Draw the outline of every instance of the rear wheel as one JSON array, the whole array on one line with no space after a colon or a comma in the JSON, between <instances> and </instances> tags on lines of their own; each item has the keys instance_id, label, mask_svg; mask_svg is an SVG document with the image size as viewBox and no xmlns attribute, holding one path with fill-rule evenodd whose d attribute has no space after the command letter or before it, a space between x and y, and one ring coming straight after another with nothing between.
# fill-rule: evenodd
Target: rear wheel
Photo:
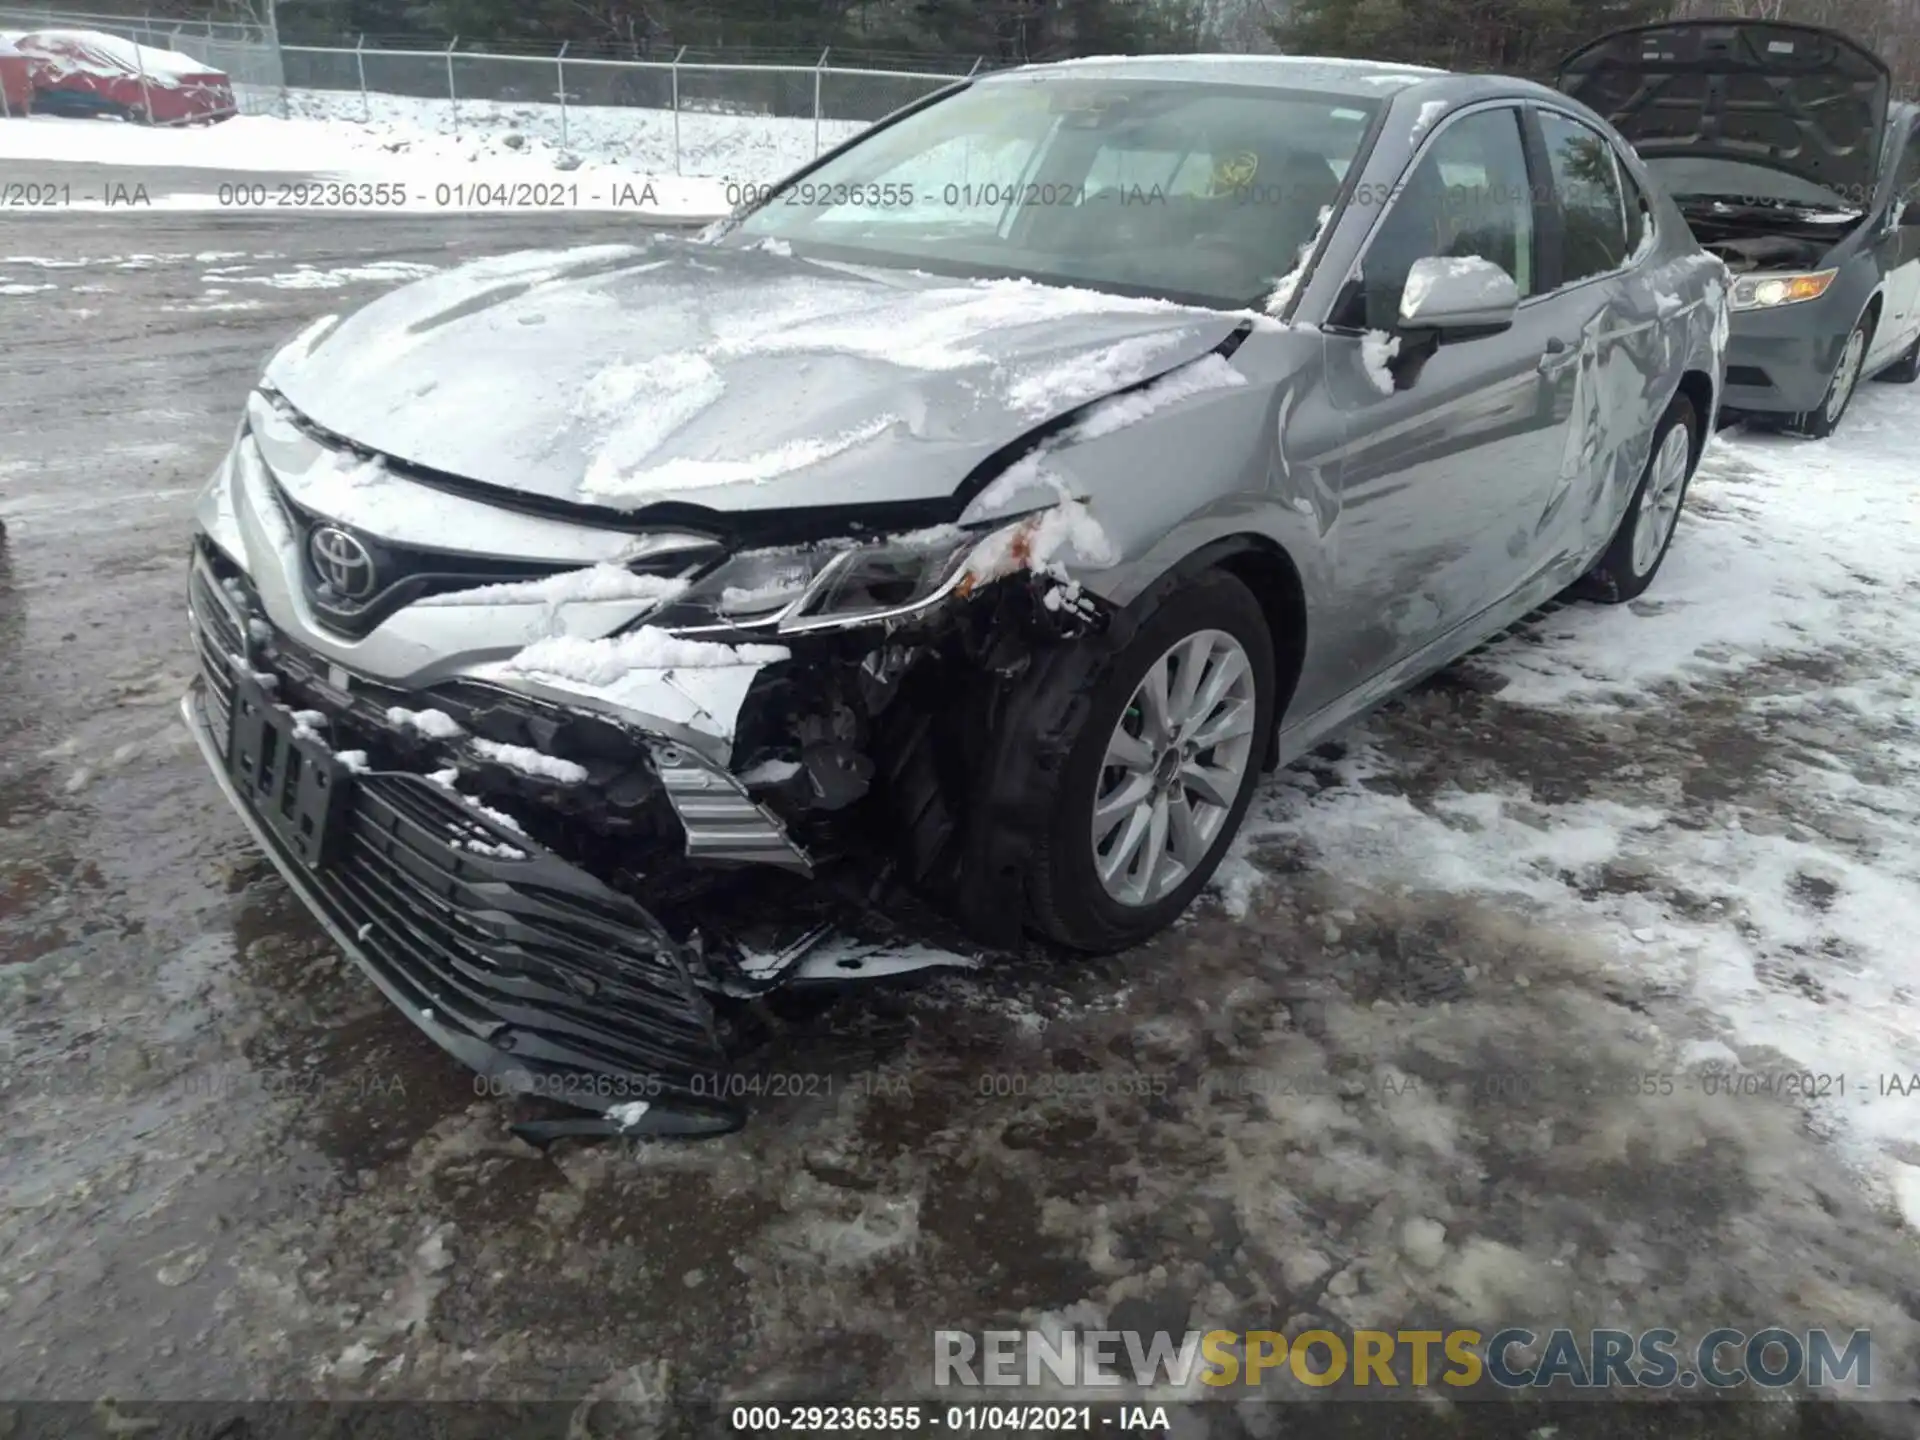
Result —
<instances>
[{"instance_id":1,"label":"rear wheel","mask_svg":"<svg viewBox=\"0 0 1920 1440\"><path fill-rule=\"evenodd\" d=\"M1620 526L1601 559L1575 587L1577 596L1606 603L1621 603L1637 597L1647 589L1669 550L1699 447L1700 420L1691 401L1685 395L1675 397L1656 428L1650 458Z\"/></svg>"},{"instance_id":2,"label":"rear wheel","mask_svg":"<svg viewBox=\"0 0 1920 1440\"><path fill-rule=\"evenodd\" d=\"M1835 433L1852 401L1863 375L1866 356L1871 344L1873 328L1872 316L1862 317L1847 339L1821 407L1795 417L1789 428L1808 438L1825 439Z\"/></svg>"}]
</instances>

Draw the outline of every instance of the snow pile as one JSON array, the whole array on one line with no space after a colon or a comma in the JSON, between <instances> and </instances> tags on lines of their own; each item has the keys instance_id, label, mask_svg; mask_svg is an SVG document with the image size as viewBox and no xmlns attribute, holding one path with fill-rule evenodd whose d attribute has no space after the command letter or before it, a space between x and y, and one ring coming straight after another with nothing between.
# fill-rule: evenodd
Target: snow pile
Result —
<instances>
[{"instance_id":1,"label":"snow pile","mask_svg":"<svg viewBox=\"0 0 1920 1440\"><path fill-rule=\"evenodd\" d=\"M994 279L877 297L835 290L827 313L811 317L769 316L767 322L730 335L714 348L727 357L787 355L822 352L889 362L910 370L951 371L991 363L992 356L979 346L985 335L1076 317L1094 315L1216 315L1166 300L1126 297L1086 288L1046 285L1026 279Z\"/></svg>"},{"instance_id":2,"label":"snow pile","mask_svg":"<svg viewBox=\"0 0 1920 1440\"><path fill-rule=\"evenodd\" d=\"M1006 389L1006 400L1012 409L1036 421L1060 413L1149 378L1159 363L1182 343L1179 334L1152 334L1126 338L1094 354L1079 353L1027 370L1013 379Z\"/></svg>"},{"instance_id":3,"label":"snow pile","mask_svg":"<svg viewBox=\"0 0 1920 1440\"><path fill-rule=\"evenodd\" d=\"M104 200L75 200L63 210L124 210L131 216L161 210L254 210L283 215L315 212L424 213L579 210L629 212L637 218L704 220L728 214L740 184L769 183L793 168L782 159L789 149L743 145L738 168L718 161L711 175L674 174L670 152L671 112L619 111L637 131L666 134L670 149L664 163L648 164L659 144L620 145L609 132L603 156L590 156L526 138L508 124L461 116L481 121L455 130L412 129L403 118L366 123L354 118L289 118L247 113L208 127L150 127L42 116L0 124L0 161L108 164L157 170L227 171L217 186L211 174L197 189L151 186L145 205L109 207ZM282 177L295 186L284 194L278 181L251 186L230 183L230 174ZM693 116L682 115L683 127L699 125ZM811 122L804 128L810 152Z\"/></svg>"},{"instance_id":4,"label":"snow pile","mask_svg":"<svg viewBox=\"0 0 1920 1440\"><path fill-rule=\"evenodd\" d=\"M1290 305L1324 233L1334 214L1334 207L1326 206L1318 212L1314 234L1297 250L1295 264L1289 272L1277 280L1262 306L1264 313L1271 317L1282 316Z\"/></svg>"},{"instance_id":5,"label":"snow pile","mask_svg":"<svg viewBox=\"0 0 1920 1440\"><path fill-rule=\"evenodd\" d=\"M17 37L15 48L37 60L39 70L56 80L79 74L109 79L145 78L176 82L221 74L219 68L180 52L141 45L110 34L95 31L47 29Z\"/></svg>"},{"instance_id":6,"label":"snow pile","mask_svg":"<svg viewBox=\"0 0 1920 1440\"><path fill-rule=\"evenodd\" d=\"M1410 131L1410 138L1417 140L1424 135L1447 109L1451 102L1443 100L1430 100L1423 103Z\"/></svg>"},{"instance_id":7,"label":"snow pile","mask_svg":"<svg viewBox=\"0 0 1920 1440\"><path fill-rule=\"evenodd\" d=\"M534 642L503 663L505 673L598 686L613 685L637 669L695 669L767 664L788 659L789 651L784 647L760 644L731 645L682 638L648 625L624 634L592 640L559 635Z\"/></svg>"},{"instance_id":8,"label":"snow pile","mask_svg":"<svg viewBox=\"0 0 1920 1440\"><path fill-rule=\"evenodd\" d=\"M584 493L622 493L630 482L627 476L677 430L722 398L725 386L711 361L698 353L671 352L640 363L615 362L602 369L589 381L575 409L576 417L605 428L588 467L583 486Z\"/></svg>"},{"instance_id":9,"label":"snow pile","mask_svg":"<svg viewBox=\"0 0 1920 1440\"><path fill-rule=\"evenodd\" d=\"M778 181L816 157L813 119L716 113L684 108L678 116L678 141L673 110L631 106L567 105L564 132L558 103L431 99L374 93L363 99L359 93L294 89L286 93L284 125L326 125L358 138L363 148L384 149L400 159L422 154L486 167L527 157L552 166L583 161L579 172L559 171L558 179L589 173L598 165L667 182L699 176L708 190L722 194L724 185ZM820 123L819 146L828 149L868 128L862 122L827 120ZM279 93L253 97L255 108L280 107ZM444 171L441 179L464 178ZM733 208L728 200L715 213Z\"/></svg>"},{"instance_id":10,"label":"snow pile","mask_svg":"<svg viewBox=\"0 0 1920 1440\"><path fill-rule=\"evenodd\" d=\"M726 392L719 362L816 355L869 360L919 372L992 366L988 336L1076 317L1186 316L1201 313L1169 301L1125 297L1092 290L1004 278L894 291L796 280L781 289L773 302L756 296L757 309L727 308L723 300L709 323L709 340L636 363L615 359L594 375L574 404L574 414L594 427L581 495L621 504L663 491L761 482L815 465L877 438L902 419L883 415L833 435L802 435L754 454L729 453L735 439L723 433L708 443L713 453L677 457L649 467L648 458L718 404ZM1083 359L1056 362L1013 381L1013 403L1030 409L1054 404L1138 369L1176 337L1149 336L1113 344L1078 375Z\"/></svg>"},{"instance_id":11,"label":"snow pile","mask_svg":"<svg viewBox=\"0 0 1920 1440\"><path fill-rule=\"evenodd\" d=\"M429 596L414 602L418 607L459 606L490 604L540 604L552 608L571 603L614 601L662 602L676 597L687 587L685 580L638 573L619 565L604 562L583 569L563 572L535 581L507 582Z\"/></svg>"},{"instance_id":12,"label":"snow pile","mask_svg":"<svg viewBox=\"0 0 1920 1440\"><path fill-rule=\"evenodd\" d=\"M1381 331L1367 331L1362 338L1362 362L1369 381L1383 395L1393 395L1396 383L1389 365L1399 352L1401 338Z\"/></svg>"},{"instance_id":13,"label":"snow pile","mask_svg":"<svg viewBox=\"0 0 1920 1440\"><path fill-rule=\"evenodd\" d=\"M877 438L901 421L894 415L885 415L835 435L799 437L763 452L737 458L671 458L653 467L622 475L597 452L580 487L582 497L616 501L664 490L687 490L746 483L760 483L816 465Z\"/></svg>"},{"instance_id":14,"label":"snow pile","mask_svg":"<svg viewBox=\"0 0 1920 1440\"><path fill-rule=\"evenodd\" d=\"M475 797L460 792L456 787L461 772L456 766L429 773L425 778L432 783L449 792L472 809L497 825L514 833L524 835L524 829L519 822L510 815L488 806Z\"/></svg>"},{"instance_id":15,"label":"snow pile","mask_svg":"<svg viewBox=\"0 0 1920 1440\"><path fill-rule=\"evenodd\" d=\"M1350 908L1444 906L1451 914L1519 915L1535 934L1562 935L1592 973L1581 983L1631 999L1641 1037L1684 1074L1658 1103L1680 1122L1695 1104L1747 1123L1773 1113L1834 1141L1874 1195L1898 1204L1917 1134L1911 1102L1889 1097L1884 1078L1920 1075L1920 1000L1915 999L1911 936L1920 908L1920 712L1910 677L1920 672L1920 534L1909 501L1914 419L1904 391L1864 387L1840 435L1822 444L1738 431L1714 441L1691 488L1672 550L1648 595L1627 606L1573 605L1537 619L1454 670L1473 685L1426 687L1367 723L1341 757L1286 771L1257 798L1239 847L1304 853ZM1257 900L1256 872L1235 865L1221 876L1243 907ZM1813 1079L1751 1092L1728 1089L1733 1071L1760 1085L1783 1073Z\"/></svg>"},{"instance_id":16,"label":"snow pile","mask_svg":"<svg viewBox=\"0 0 1920 1440\"><path fill-rule=\"evenodd\" d=\"M466 732L452 717L437 708L417 711L395 706L386 711L387 721L398 727L411 727L426 737L436 739L451 739L463 736Z\"/></svg>"},{"instance_id":17,"label":"snow pile","mask_svg":"<svg viewBox=\"0 0 1920 1440\"><path fill-rule=\"evenodd\" d=\"M1073 495L1063 480L1049 468L1045 451L1034 451L1011 466L980 495L971 507L985 512L1006 505L1027 490L1052 492L1053 504L991 533L978 543L964 563L963 593L1026 569L1066 581L1068 560L1100 568L1118 563L1118 550L1083 500Z\"/></svg>"},{"instance_id":18,"label":"snow pile","mask_svg":"<svg viewBox=\"0 0 1920 1440\"><path fill-rule=\"evenodd\" d=\"M1107 400L1093 407L1074 427L1074 437L1083 440L1096 439L1137 423L1167 407L1204 393L1247 385L1246 378L1220 354L1209 354L1144 388Z\"/></svg>"},{"instance_id":19,"label":"snow pile","mask_svg":"<svg viewBox=\"0 0 1920 1440\"><path fill-rule=\"evenodd\" d=\"M587 779L588 772L584 766L561 758L547 755L533 748L476 738L471 743L475 752L483 758L532 777L550 779L567 784L576 784Z\"/></svg>"},{"instance_id":20,"label":"snow pile","mask_svg":"<svg viewBox=\"0 0 1920 1440\"><path fill-rule=\"evenodd\" d=\"M399 283L437 273L439 266L420 262L377 261L364 264L326 268L300 262L291 270L262 275L252 275L237 272L251 267L235 267L219 272L209 272L209 279L217 277L225 284L257 285L280 289L333 289L356 283Z\"/></svg>"}]
</instances>

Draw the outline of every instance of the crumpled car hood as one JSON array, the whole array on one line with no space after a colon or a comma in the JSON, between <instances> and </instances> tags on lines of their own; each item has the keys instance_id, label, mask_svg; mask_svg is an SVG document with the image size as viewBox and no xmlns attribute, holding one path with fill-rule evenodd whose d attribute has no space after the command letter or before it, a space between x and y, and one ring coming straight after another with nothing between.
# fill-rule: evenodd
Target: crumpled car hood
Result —
<instances>
[{"instance_id":1,"label":"crumpled car hood","mask_svg":"<svg viewBox=\"0 0 1920 1440\"><path fill-rule=\"evenodd\" d=\"M312 423L365 448L420 467L535 496L633 511L668 501L730 512L925 501L951 495L974 467L1045 420L1209 353L1245 318L1225 312L1012 280L971 281L810 261L770 248L736 248L658 237L642 244L516 254L483 261L397 289L342 321L319 321L274 357L264 381Z\"/></svg>"}]
</instances>

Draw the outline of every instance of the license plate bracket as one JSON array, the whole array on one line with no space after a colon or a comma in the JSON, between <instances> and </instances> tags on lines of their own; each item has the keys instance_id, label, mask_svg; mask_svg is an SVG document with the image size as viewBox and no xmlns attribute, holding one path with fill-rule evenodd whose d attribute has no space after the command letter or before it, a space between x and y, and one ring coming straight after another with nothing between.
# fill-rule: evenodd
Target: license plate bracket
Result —
<instances>
[{"instance_id":1,"label":"license plate bracket","mask_svg":"<svg viewBox=\"0 0 1920 1440\"><path fill-rule=\"evenodd\" d=\"M228 762L230 777L250 809L303 865L315 870L327 862L346 811L353 775L323 742L298 733L301 727L290 710L274 701L265 687L249 674L240 671L235 677Z\"/></svg>"}]
</instances>

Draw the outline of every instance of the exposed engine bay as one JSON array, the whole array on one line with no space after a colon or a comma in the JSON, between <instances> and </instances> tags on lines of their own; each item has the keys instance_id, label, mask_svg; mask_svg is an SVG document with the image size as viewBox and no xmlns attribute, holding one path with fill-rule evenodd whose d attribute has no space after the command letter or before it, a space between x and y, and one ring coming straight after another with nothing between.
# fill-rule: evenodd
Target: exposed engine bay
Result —
<instances>
[{"instance_id":1,"label":"exposed engine bay","mask_svg":"<svg viewBox=\"0 0 1920 1440\"><path fill-rule=\"evenodd\" d=\"M1705 201L1687 203L1682 209L1701 246L1727 264L1735 275L1774 270L1797 271L1817 268L1829 251L1861 223L1861 217L1836 211L1827 214L1790 208L1736 206Z\"/></svg>"}]
</instances>

